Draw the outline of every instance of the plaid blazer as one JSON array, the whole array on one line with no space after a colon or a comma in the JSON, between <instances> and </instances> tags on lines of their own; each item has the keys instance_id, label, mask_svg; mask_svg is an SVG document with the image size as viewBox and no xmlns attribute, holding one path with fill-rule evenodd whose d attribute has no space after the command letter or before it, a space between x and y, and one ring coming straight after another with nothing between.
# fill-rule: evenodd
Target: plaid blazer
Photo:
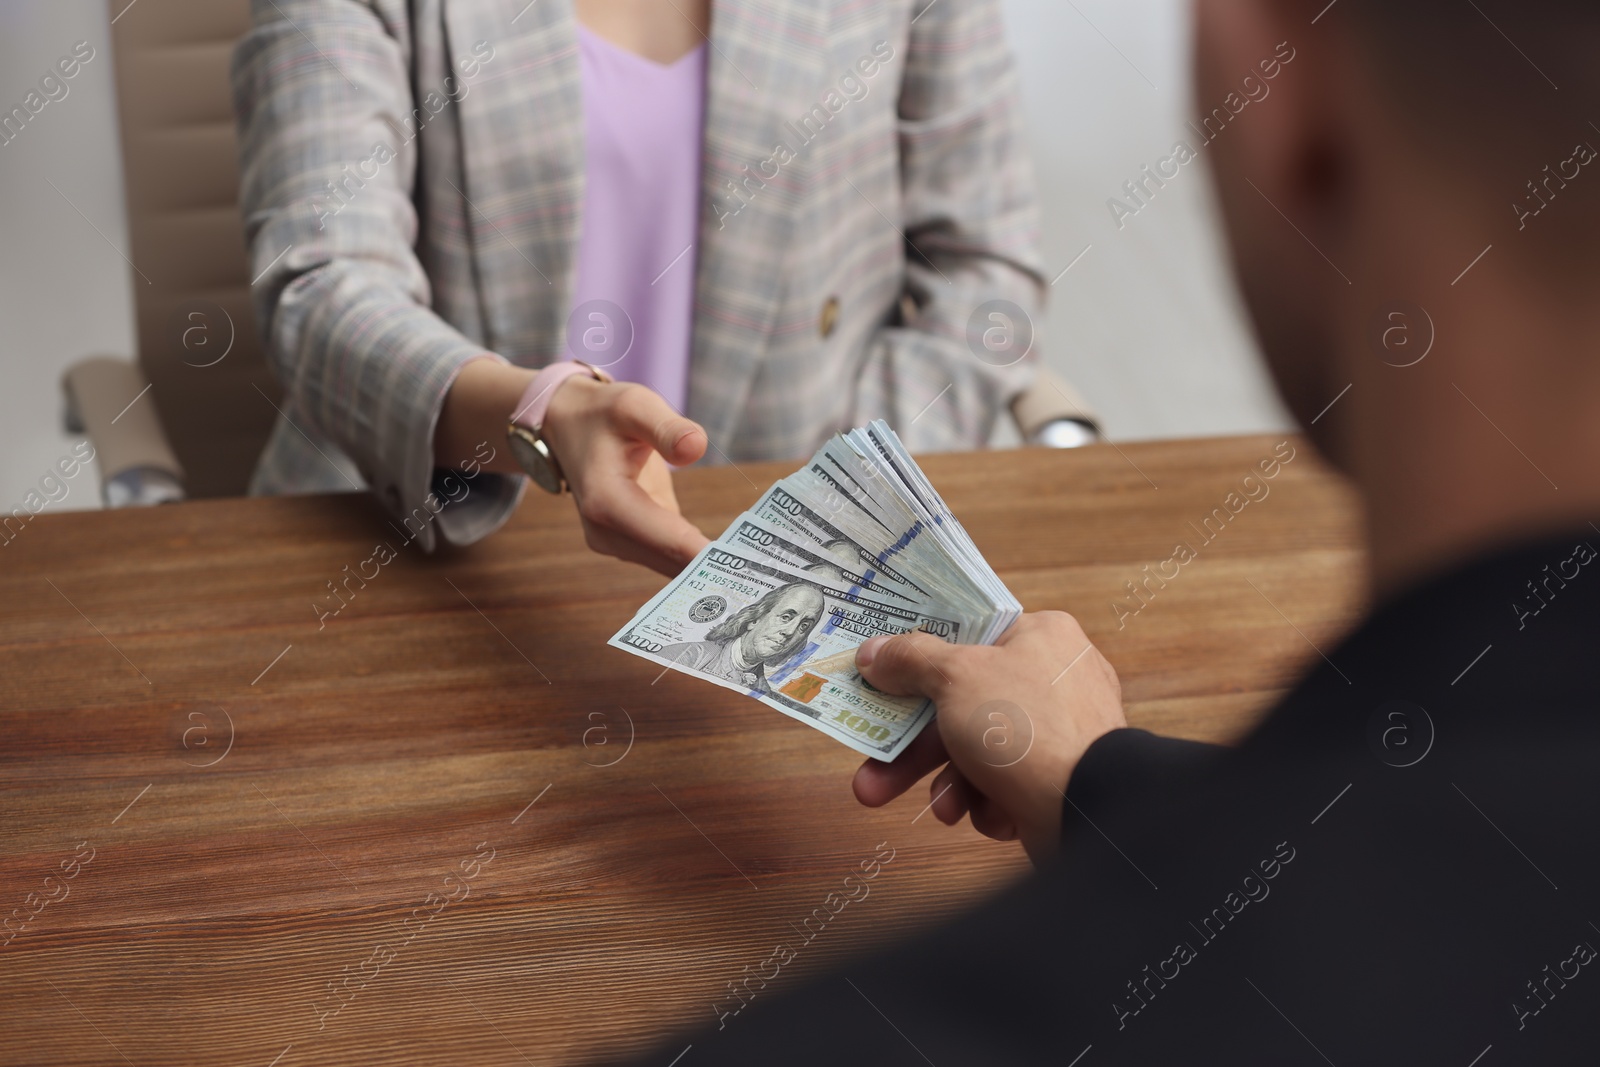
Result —
<instances>
[{"instance_id":1,"label":"plaid blazer","mask_svg":"<svg viewBox=\"0 0 1600 1067\"><path fill-rule=\"evenodd\" d=\"M429 550L437 528L449 541L468 542L494 529L514 507L524 479L481 474L462 497L440 491L431 435L451 380L464 362L491 352L531 368L568 356L566 329L584 190L584 131L575 23L570 0L253 0L254 25L233 56L233 86L240 129L243 205L259 320L286 402L251 486L255 492L329 491L368 485ZM693 340L686 414L708 429L711 461L803 457L836 430L884 417L916 452L983 446L1008 402L1032 382L1036 352L1007 367L969 339L980 304L1002 299L1033 315L1043 294L1036 195L1019 119L1015 77L994 0L713 0Z\"/></svg>"}]
</instances>

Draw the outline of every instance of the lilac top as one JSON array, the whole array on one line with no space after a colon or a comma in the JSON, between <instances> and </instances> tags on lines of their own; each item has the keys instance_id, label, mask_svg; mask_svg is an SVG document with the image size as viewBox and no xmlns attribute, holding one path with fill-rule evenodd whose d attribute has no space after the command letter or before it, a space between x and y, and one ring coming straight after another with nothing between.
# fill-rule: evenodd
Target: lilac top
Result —
<instances>
[{"instance_id":1,"label":"lilac top","mask_svg":"<svg viewBox=\"0 0 1600 1067\"><path fill-rule=\"evenodd\" d=\"M662 65L617 46L579 25L578 34L586 132L586 183L568 347L572 356L605 368L616 378L649 385L681 413L686 398L695 285L707 49L703 44L670 65Z\"/></svg>"}]
</instances>

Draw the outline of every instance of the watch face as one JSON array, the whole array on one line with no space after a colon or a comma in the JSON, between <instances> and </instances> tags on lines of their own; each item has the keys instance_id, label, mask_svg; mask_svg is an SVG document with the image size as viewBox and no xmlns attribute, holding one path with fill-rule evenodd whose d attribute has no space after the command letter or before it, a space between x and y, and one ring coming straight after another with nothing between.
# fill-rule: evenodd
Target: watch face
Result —
<instances>
[{"instance_id":1,"label":"watch face","mask_svg":"<svg viewBox=\"0 0 1600 1067\"><path fill-rule=\"evenodd\" d=\"M546 445L531 432L524 427L513 425L508 433L508 443L514 458L536 484L548 492L558 495L563 490L562 479Z\"/></svg>"}]
</instances>

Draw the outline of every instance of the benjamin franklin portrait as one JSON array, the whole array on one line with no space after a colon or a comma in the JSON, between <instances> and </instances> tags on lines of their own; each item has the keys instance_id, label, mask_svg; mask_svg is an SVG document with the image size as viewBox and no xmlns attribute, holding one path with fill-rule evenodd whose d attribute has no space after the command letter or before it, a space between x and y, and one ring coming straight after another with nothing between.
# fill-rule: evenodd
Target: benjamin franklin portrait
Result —
<instances>
[{"instance_id":1,"label":"benjamin franklin portrait","mask_svg":"<svg viewBox=\"0 0 1600 1067\"><path fill-rule=\"evenodd\" d=\"M659 654L683 667L719 677L756 692L769 693L764 669L787 659L807 643L825 607L822 591L807 582L793 582L775 589L716 625L702 641L667 645Z\"/></svg>"}]
</instances>

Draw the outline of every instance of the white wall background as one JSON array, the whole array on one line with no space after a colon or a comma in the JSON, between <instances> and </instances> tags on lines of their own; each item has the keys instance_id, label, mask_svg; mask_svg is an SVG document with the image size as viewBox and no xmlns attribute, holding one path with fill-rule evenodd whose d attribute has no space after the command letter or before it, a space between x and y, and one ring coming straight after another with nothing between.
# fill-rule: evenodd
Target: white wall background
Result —
<instances>
[{"instance_id":1,"label":"white wall background","mask_svg":"<svg viewBox=\"0 0 1600 1067\"><path fill-rule=\"evenodd\" d=\"M1120 230L1105 205L1144 164L1154 164L1182 136L1189 105L1188 5L1185 0L1004 0L1010 38L1017 53L1043 198L1047 256L1055 274L1089 249L1056 283L1042 334L1048 360L1086 393L1115 439L1261 432L1289 425L1262 376L1217 244L1208 174L1201 165L1189 166ZM99 54L72 83L69 97L48 105L15 141L0 147L0 512L9 512L76 440L61 429L60 374L69 363L91 353L132 355L133 317L113 96L108 11L98 0L0 0L0 103L8 111L75 42L88 39ZM98 474L85 470L57 508L98 507Z\"/></svg>"},{"instance_id":2,"label":"white wall background","mask_svg":"<svg viewBox=\"0 0 1600 1067\"><path fill-rule=\"evenodd\" d=\"M1290 425L1260 367L1218 240L1205 151L1119 229L1106 205L1145 166L1169 154L1179 138L1201 148L1185 124L1191 110L1189 5L1186 0L1004 0L1008 34L1017 57L1041 188L1047 260L1057 272L1090 249L1055 285L1042 337L1050 364L1070 378L1099 410L1110 437L1121 439L1264 432Z\"/></svg>"},{"instance_id":3,"label":"white wall background","mask_svg":"<svg viewBox=\"0 0 1600 1067\"><path fill-rule=\"evenodd\" d=\"M0 146L0 512L8 514L78 439L62 431L60 375L67 365L89 354L132 355L133 332L132 271L120 256L127 249L109 44L109 17L104 4L89 0L0 0L0 111L10 112L76 42L89 40L97 54L71 82L66 98L47 104L14 141ZM99 473L91 467L70 481L68 495L50 510L99 507Z\"/></svg>"}]
</instances>

